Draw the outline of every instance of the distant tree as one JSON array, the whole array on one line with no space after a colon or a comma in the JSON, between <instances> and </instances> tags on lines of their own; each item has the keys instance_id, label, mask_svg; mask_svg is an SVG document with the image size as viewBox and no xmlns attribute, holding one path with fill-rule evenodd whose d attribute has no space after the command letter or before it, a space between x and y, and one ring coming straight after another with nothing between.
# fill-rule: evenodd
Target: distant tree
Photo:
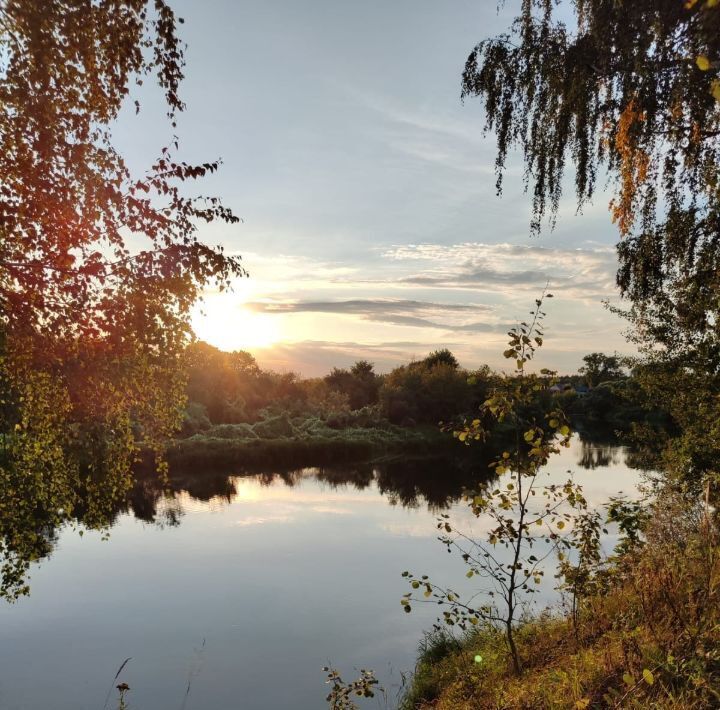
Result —
<instances>
[{"instance_id":1,"label":"distant tree","mask_svg":"<svg viewBox=\"0 0 720 710\"><path fill-rule=\"evenodd\" d=\"M330 387L324 378L312 378L302 380L299 384L305 394L302 415L325 418L331 415L345 414L350 408L348 398L346 394Z\"/></svg>"},{"instance_id":2,"label":"distant tree","mask_svg":"<svg viewBox=\"0 0 720 710\"><path fill-rule=\"evenodd\" d=\"M380 400L383 411L390 421L396 423L411 422L436 424L442 421L447 422L455 416L468 411L473 397L472 389L468 382L468 374L460 369L453 355L447 349L432 353L424 359L396 368L386 376L380 391Z\"/></svg>"},{"instance_id":3,"label":"distant tree","mask_svg":"<svg viewBox=\"0 0 720 710\"><path fill-rule=\"evenodd\" d=\"M351 368L351 372L357 379L373 379L375 376L373 364L365 360L358 360Z\"/></svg>"},{"instance_id":4,"label":"distant tree","mask_svg":"<svg viewBox=\"0 0 720 710\"><path fill-rule=\"evenodd\" d=\"M579 374L583 375L589 387L594 387L603 382L617 380L624 377L625 373L619 357L615 355L609 356L598 352L594 352L583 357L583 361L585 365L578 369Z\"/></svg>"},{"instance_id":5,"label":"distant tree","mask_svg":"<svg viewBox=\"0 0 720 710\"><path fill-rule=\"evenodd\" d=\"M247 404L252 410L262 388L259 381L260 370L252 355L243 351L227 353L199 340L189 345L186 351L187 370L188 374L187 393L190 402L204 406L211 423L233 423L246 421L248 417Z\"/></svg>"},{"instance_id":6,"label":"distant tree","mask_svg":"<svg viewBox=\"0 0 720 710\"><path fill-rule=\"evenodd\" d=\"M364 360L358 360L350 370L334 368L330 374L325 377L325 382L333 389L347 396L351 410L355 410L377 403L381 380L374 370L374 365Z\"/></svg>"},{"instance_id":7,"label":"distant tree","mask_svg":"<svg viewBox=\"0 0 720 710\"><path fill-rule=\"evenodd\" d=\"M426 367L430 368L438 364L444 364L454 369L459 369L459 363L453 353L448 349L446 348L431 352L423 361L423 362Z\"/></svg>"}]
</instances>

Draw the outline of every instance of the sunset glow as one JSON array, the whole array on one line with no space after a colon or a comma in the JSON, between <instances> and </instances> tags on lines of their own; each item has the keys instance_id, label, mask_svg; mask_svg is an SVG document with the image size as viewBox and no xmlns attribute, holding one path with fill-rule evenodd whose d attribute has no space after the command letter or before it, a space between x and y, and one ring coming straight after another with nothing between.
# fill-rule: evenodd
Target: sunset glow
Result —
<instances>
[{"instance_id":1,"label":"sunset glow","mask_svg":"<svg viewBox=\"0 0 720 710\"><path fill-rule=\"evenodd\" d=\"M269 347L281 338L278 319L270 315L251 311L245 306L241 296L238 293L208 296L204 303L198 305L193 313L192 326L197 337L224 350L237 350Z\"/></svg>"}]
</instances>

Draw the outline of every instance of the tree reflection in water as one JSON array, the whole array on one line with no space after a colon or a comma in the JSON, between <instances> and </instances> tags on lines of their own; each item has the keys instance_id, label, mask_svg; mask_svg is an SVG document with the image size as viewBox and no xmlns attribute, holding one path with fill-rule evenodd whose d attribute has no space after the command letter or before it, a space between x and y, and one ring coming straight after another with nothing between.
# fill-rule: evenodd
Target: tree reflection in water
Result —
<instances>
[{"instance_id":1,"label":"tree reflection in water","mask_svg":"<svg viewBox=\"0 0 720 710\"><path fill-rule=\"evenodd\" d=\"M121 515L129 514L146 523L163 527L173 527L181 524L188 496L193 501L226 505L232 503L238 493L238 482L245 478L265 486L294 487L311 477L334 489L349 487L361 491L374 487L390 504L410 508L426 507L433 512L445 510L460 499L465 489L479 490L493 478L487 464L496 453L488 447L484 452L459 450L457 455L425 455L414 458L405 456L367 462L347 462L316 467L245 469L196 465L186 468L174 467L166 479L149 469L137 469L128 487L130 491L109 509L99 526L91 491L87 502L82 491L77 492L78 500L70 524L91 529L110 530ZM582 437L577 462L578 467L592 470L618 464L622 455L628 467L649 469L652 459L647 452L634 452L607 441L595 442ZM27 565L51 554L55 546L60 527L45 524L46 516L34 514L27 516L28 526L33 526L34 545L12 569L17 578L3 581L19 586L26 584Z\"/></svg>"}]
</instances>

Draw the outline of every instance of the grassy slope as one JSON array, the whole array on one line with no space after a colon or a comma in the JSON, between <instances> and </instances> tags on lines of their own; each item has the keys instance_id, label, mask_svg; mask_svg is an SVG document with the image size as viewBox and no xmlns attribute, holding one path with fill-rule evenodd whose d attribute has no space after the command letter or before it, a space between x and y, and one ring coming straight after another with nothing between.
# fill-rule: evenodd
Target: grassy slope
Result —
<instances>
[{"instance_id":1,"label":"grassy slope","mask_svg":"<svg viewBox=\"0 0 720 710\"><path fill-rule=\"evenodd\" d=\"M431 637L422 645L416 672L404 701L405 709L468 710L487 708L640 708L683 709L720 707L720 547L717 535L708 535L706 531L678 535L677 519L668 516L663 532L662 520L645 547L625 555L604 572L599 593L585 600L577 635L568 617L545 615L525 623L517 633L525 668L520 678L513 675L502 635L492 629L474 630L457 642L448 641L447 636ZM650 683L643 676L644 670L651 671Z\"/></svg>"}]
</instances>

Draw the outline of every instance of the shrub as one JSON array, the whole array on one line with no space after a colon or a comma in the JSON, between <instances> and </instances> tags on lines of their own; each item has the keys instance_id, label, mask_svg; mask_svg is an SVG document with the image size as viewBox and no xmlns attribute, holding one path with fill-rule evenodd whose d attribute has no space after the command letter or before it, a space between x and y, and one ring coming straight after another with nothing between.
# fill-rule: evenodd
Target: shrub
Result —
<instances>
[{"instance_id":1,"label":"shrub","mask_svg":"<svg viewBox=\"0 0 720 710\"><path fill-rule=\"evenodd\" d=\"M189 402L184 412L181 433L182 436L190 436L209 429L211 426L206 407L196 402Z\"/></svg>"},{"instance_id":2,"label":"shrub","mask_svg":"<svg viewBox=\"0 0 720 710\"><path fill-rule=\"evenodd\" d=\"M244 423L238 424L223 424L214 426L204 432L206 437L224 439L252 440L259 438L252 425Z\"/></svg>"},{"instance_id":3,"label":"shrub","mask_svg":"<svg viewBox=\"0 0 720 710\"><path fill-rule=\"evenodd\" d=\"M253 430L258 437L267 439L276 438L286 438L293 437L297 432L292 422L286 413L258 422L253 425Z\"/></svg>"}]
</instances>

